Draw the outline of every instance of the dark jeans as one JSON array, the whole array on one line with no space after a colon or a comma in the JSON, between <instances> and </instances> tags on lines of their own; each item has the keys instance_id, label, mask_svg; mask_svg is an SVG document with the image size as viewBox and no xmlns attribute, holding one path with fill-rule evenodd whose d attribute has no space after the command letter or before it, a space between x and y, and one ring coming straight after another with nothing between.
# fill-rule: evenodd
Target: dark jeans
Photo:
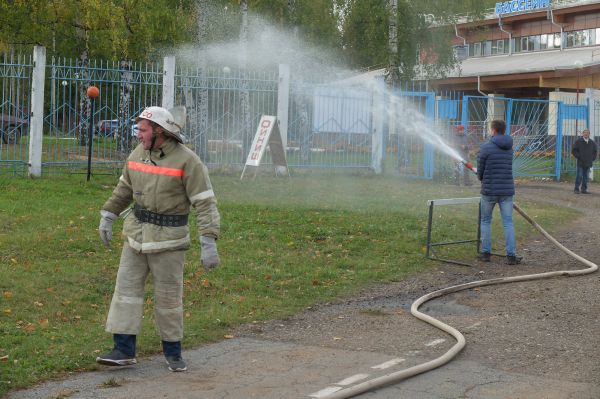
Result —
<instances>
[{"instance_id":1,"label":"dark jeans","mask_svg":"<svg viewBox=\"0 0 600 399\"><path fill-rule=\"evenodd\" d=\"M582 167L578 165L577 168L575 186L575 191L579 191L580 187L583 192L587 191L588 183L588 177L590 168Z\"/></svg>"},{"instance_id":2,"label":"dark jeans","mask_svg":"<svg viewBox=\"0 0 600 399\"><path fill-rule=\"evenodd\" d=\"M166 341L162 340L163 353L165 357L174 356L181 356L181 341L173 342Z\"/></svg>"},{"instance_id":3,"label":"dark jeans","mask_svg":"<svg viewBox=\"0 0 600 399\"><path fill-rule=\"evenodd\" d=\"M114 347L125 355L135 357L136 349L136 335L122 334L113 334Z\"/></svg>"}]
</instances>

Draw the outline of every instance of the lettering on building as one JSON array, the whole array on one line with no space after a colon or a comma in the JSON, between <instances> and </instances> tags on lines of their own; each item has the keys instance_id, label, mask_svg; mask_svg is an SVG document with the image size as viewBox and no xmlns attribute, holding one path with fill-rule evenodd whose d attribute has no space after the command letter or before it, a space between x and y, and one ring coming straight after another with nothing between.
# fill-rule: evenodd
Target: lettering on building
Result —
<instances>
[{"instance_id":1,"label":"lettering on building","mask_svg":"<svg viewBox=\"0 0 600 399\"><path fill-rule=\"evenodd\" d=\"M498 15L510 13L516 13L537 10L550 7L550 0L510 0L512 1L497 2L495 8L495 14Z\"/></svg>"}]
</instances>

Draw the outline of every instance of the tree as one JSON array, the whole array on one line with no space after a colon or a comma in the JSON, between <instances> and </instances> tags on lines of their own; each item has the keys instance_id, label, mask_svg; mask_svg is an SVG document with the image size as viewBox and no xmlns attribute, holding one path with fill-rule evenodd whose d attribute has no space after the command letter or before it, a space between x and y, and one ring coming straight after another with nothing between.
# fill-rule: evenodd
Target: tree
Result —
<instances>
[{"instance_id":1,"label":"tree","mask_svg":"<svg viewBox=\"0 0 600 399\"><path fill-rule=\"evenodd\" d=\"M205 86L198 90L196 102L195 102L191 91L188 87L184 93L187 108L190 113L188 120L190 121L189 131L193 134L193 141L196 152L205 163L209 162L208 139L208 90ZM199 46L207 43L208 32L209 8L205 6L210 3L205 0L197 2L196 9L198 13L197 18L197 33L196 40ZM207 72L207 64L205 58L201 57L198 67L198 72L199 76L204 77Z\"/></svg>"},{"instance_id":2,"label":"tree","mask_svg":"<svg viewBox=\"0 0 600 399\"><path fill-rule=\"evenodd\" d=\"M388 7L388 65L386 71L386 82L388 85L392 85L399 80L399 70L397 62L398 50L398 36L397 38L398 31L397 27L398 9L397 0L389 0Z\"/></svg>"},{"instance_id":3,"label":"tree","mask_svg":"<svg viewBox=\"0 0 600 399\"><path fill-rule=\"evenodd\" d=\"M89 57L116 60L128 59L147 60L157 55L163 48L190 41L194 28L192 9L194 2L190 0L109 0L12 0L8 2L0 2L0 51L12 48L21 51L29 51L32 46L37 45L45 46L50 54L71 57L78 57L84 48L89 49Z\"/></svg>"},{"instance_id":4,"label":"tree","mask_svg":"<svg viewBox=\"0 0 600 399\"><path fill-rule=\"evenodd\" d=\"M239 38L240 44L240 61L239 61L241 73L240 105L241 113L241 123L242 145L243 150L242 157L242 163L245 163L245 155L248 154L251 145L252 135L252 124L250 110L250 98L248 86L247 53L248 31L248 4L247 0L240 0L240 14L241 18L240 25L240 34Z\"/></svg>"},{"instance_id":5,"label":"tree","mask_svg":"<svg viewBox=\"0 0 600 399\"><path fill-rule=\"evenodd\" d=\"M411 79L414 74L414 68L423 54L435 55L434 62L428 66L428 73L441 75L456 63L449 40L454 36L453 24L459 14L472 19L478 17L494 3L488 0L430 0L426 1L408 0L350 0L343 5L342 44L346 60L349 65L360 68L379 67L390 65L397 67L400 79ZM392 37L395 31L397 37ZM398 44L394 49L394 42ZM395 11L396 17L392 17Z\"/></svg>"}]
</instances>

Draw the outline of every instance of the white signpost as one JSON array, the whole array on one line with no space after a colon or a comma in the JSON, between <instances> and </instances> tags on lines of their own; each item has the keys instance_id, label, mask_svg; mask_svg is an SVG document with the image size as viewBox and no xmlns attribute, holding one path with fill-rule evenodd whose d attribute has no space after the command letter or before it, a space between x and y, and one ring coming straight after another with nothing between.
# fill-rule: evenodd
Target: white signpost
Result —
<instances>
[{"instance_id":1,"label":"white signpost","mask_svg":"<svg viewBox=\"0 0 600 399\"><path fill-rule=\"evenodd\" d=\"M270 151L272 162L274 166L276 175L289 176L285 151L282 143L282 139L280 131L278 127L276 116L263 115L259 123L257 131L254 138L243 170L240 179L243 179L247 167L251 166L255 168L254 176L256 176L257 171L265 151L268 145Z\"/></svg>"}]
</instances>

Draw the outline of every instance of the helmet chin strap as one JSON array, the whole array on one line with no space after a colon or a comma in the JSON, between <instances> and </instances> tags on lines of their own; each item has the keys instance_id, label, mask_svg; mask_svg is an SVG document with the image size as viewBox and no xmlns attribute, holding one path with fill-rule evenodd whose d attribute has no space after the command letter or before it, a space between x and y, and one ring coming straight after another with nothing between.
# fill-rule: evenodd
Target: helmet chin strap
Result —
<instances>
[{"instance_id":1,"label":"helmet chin strap","mask_svg":"<svg viewBox=\"0 0 600 399\"><path fill-rule=\"evenodd\" d=\"M151 146L149 150L149 159L151 163L155 166L156 166L156 164L152 159L151 157L152 151L154 148L156 141L158 137L158 133L156 131L156 127L153 127L153 132L152 137Z\"/></svg>"}]
</instances>

